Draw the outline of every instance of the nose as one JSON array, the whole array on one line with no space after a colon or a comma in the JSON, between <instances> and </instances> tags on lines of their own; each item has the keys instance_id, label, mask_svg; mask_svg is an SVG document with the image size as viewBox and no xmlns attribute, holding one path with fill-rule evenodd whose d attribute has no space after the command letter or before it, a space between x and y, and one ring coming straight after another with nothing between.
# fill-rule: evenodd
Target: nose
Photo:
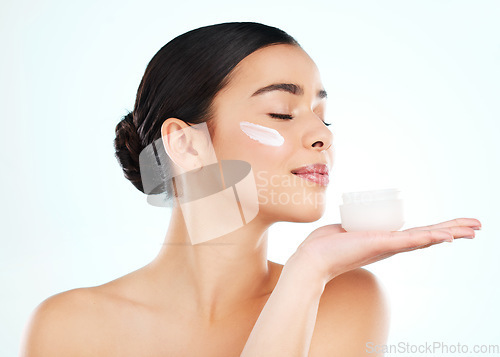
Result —
<instances>
[{"instance_id":1,"label":"nose","mask_svg":"<svg viewBox=\"0 0 500 357\"><path fill-rule=\"evenodd\" d=\"M320 118L313 114L310 121L307 125L306 133L303 137L303 143L306 148L312 148L318 151L323 151L328 149L331 147L333 140L333 134L323 122Z\"/></svg>"}]
</instances>

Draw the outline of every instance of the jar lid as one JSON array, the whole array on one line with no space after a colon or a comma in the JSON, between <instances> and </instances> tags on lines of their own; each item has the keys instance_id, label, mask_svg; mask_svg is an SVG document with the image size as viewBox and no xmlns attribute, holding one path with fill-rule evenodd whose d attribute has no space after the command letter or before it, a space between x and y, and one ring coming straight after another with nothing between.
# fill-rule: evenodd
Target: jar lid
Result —
<instances>
[{"instance_id":1,"label":"jar lid","mask_svg":"<svg viewBox=\"0 0 500 357\"><path fill-rule=\"evenodd\" d=\"M399 199L400 190L396 188L391 188L387 189L373 190L366 191L350 192L342 194L343 204L359 203L366 203L376 201L394 200Z\"/></svg>"}]
</instances>

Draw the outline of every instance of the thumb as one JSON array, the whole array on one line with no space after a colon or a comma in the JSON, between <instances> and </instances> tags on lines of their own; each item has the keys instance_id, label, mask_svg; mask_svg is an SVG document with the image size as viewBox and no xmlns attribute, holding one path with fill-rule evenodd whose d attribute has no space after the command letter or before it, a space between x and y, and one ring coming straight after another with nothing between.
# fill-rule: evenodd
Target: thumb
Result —
<instances>
[{"instance_id":1,"label":"thumb","mask_svg":"<svg viewBox=\"0 0 500 357\"><path fill-rule=\"evenodd\" d=\"M333 224L327 225L320 227L313 231L313 232L320 231L318 230L322 231L322 233L334 234L339 233L343 233L347 232L342 226L339 222L338 224Z\"/></svg>"},{"instance_id":2,"label":"thumb","mask_svg":"<svg viewBox=\"0 0 500 357\"><path fill-rule=\"evenodd\" d=\"M342 226L340 223L335 224L327 225L328 228L332 230L332 233L343 233L347 232Z\"/></svg>"}]
</instances>

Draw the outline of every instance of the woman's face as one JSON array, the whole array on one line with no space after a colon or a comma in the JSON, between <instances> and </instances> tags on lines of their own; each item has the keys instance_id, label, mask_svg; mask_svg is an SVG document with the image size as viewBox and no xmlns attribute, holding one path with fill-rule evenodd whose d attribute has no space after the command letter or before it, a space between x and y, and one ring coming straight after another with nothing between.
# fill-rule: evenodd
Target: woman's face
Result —
<instances>
[{"instance_id":1,"label":"woman's face","mask_svg":"<svg viewBox=\"0 0 500 357\"><path fill-rule=\"evenodd\" d=\"M239 63L232 73L231 81L214 99L214 129L212 141L218 160L243 160L251 165L257 187L260 217L272 222L282 221L309 222L319 219L324 211L326 185L327 177L317 173L293 173L299 168L313 164L322 164L331 169L333 161L332 133L324 123L325 117L326 93L323 88L317 67L308 55L299 47L280 44L260 49L251 54ZM240 128L240 122L250 123L276 130L285 140L280 144L269 145L253 139ZM255 92L272 84L288 84L280 89ZM269 114L280 114L285 116L277 117Z\"/></svg>"}]
</instances>

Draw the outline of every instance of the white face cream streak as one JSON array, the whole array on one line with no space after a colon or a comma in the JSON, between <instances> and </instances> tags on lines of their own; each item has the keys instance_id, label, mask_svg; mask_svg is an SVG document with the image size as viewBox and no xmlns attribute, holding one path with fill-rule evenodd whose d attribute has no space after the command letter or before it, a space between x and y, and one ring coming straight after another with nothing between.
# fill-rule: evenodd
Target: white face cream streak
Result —
<instances>
[{"instance_id":1,"label":"white face cream streak","mask_svg":"<svg viewBox=\"0 0 500 357\"><path fill-rule=\"evenodd\" d=\"M252 139L257 141L265 145L274 146L280 146L284 143L284 139L277 130L269 128L259 125L248 122L242 121L240 124L240 129L248 136Z\"/></svg>"}]
</instances>

